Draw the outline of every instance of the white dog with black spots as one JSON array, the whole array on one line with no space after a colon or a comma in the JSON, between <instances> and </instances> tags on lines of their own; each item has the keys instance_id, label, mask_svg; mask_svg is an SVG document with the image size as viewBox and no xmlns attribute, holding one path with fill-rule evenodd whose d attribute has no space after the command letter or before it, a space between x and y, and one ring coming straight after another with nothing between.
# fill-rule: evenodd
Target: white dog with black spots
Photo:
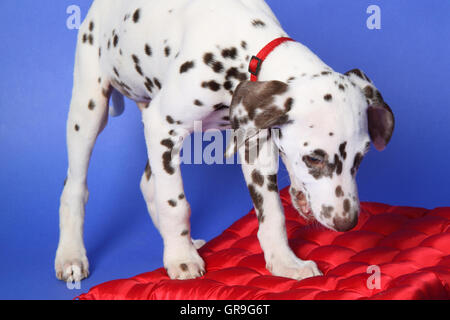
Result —
<instances>
[{"instance_id":1,"label":"white dog with black spots","mask_svg":"<svg viewBox=\"0 0 450 320\"><path fill-rule=\"evenodd\" d=\"M257 212L259 224L258 238L263 249L268 271L277 276L299 279L322 275L315 262L300 260L288 246L284 214L277 187L278 157L280 153L289 173L293 204L302 216L314 218L328 228L339 231L349 230L355 226L359 211L359 202L355 178L358 168L372 141L377 150L383 150L391 138L394 127L393 113L369 78L357 68L343 75L334 71L302 44L290 41L279 45L264 61L257 82L249 81L248 67L253 56L274 39L288 36L264 0L95 0L79 32L75 64L73 92L67 126L67 139L69 166L60 205L60 237L55 264L57 278L67 281L79 281L89 276L89 266L83 239L85 205L88 199L87 174L90 157L97 137L107 124L108 114L119 115L124 111L123 95L133 99L141 110L148 153L148 163L141 181L141 189L152 219L164 241L164 265L171 279L190 279L202 276L206 266L197 251L203 242L191 240L189 219L190 207L184 192L179 163L181 143L194 129L194 122L202 121L204 129L233 129L247 132L244 141L233 140L227 150L227 156L239 151L246 181ZM251 158L249 149L257 136L247 133L276 128L279 134L270 134L265 142L257 144L257 151Z\"/></svg>"}]
</instances>

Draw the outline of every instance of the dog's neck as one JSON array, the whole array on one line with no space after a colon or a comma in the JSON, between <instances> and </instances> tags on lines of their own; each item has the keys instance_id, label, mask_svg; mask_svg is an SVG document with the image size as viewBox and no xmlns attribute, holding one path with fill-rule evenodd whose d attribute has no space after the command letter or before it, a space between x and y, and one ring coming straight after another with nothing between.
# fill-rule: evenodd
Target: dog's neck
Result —
<instances>
[{"instance_id":1,"label":"dog's neck","mask_svg":"<svg viewBox=\"0 0 450 320\"><path fill-rule=\"evenodd\" d=\"M290 79L310 75L318 74L323 71L333 71L330 67L325 64L321 59L305 46L297 42L285 42L273 50L263 63L258 79L258 81L264 81L277 80L286 82ZM259 48L260 51L268 42Z\"/></svg>"}]
</instances>

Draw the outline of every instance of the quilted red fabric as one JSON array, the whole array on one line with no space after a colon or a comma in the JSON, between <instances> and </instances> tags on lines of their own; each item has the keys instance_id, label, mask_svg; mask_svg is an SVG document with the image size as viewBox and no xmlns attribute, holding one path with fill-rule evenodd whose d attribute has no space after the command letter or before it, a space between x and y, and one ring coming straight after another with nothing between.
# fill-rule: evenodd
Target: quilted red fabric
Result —
<instances>
[{"instance_id":1,"label":"quilted red fabric","mask_svg":"<svg viewBox=\"0 0 450 320\"><path fill-rule=\"evenodd\" d=\"M450 299L450 208L441 208L430 210L420 208L398 207L375 203L362 203L359 222L353 231L342 233L331 231L315 224L307 224L292 207L286 188L280 193L285 208L287 232L293 251L302 259L316 261L324 275L299 281L273 276L265 269L264 258L256 235L258 225L254 210L235 223L221 235L205 245L199 252L206 262L207 274L199 279L184 281L169 280L164 268L128 279L111 281L92 288L89 293L81 295L78 299L139 299L162 300L170 299L185 300L216 300L283 299ZM366 285L371 274L367 269L373 265L379 266L381 273L379 288ZM376 284L371 277L370 284Z\"/></svg>"}]
</instances>

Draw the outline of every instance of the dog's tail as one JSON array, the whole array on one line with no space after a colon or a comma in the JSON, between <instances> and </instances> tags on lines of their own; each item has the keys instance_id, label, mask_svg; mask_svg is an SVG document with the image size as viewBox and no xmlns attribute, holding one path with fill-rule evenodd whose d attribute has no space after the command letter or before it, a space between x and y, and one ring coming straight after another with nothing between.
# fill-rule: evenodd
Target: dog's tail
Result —
<instances>
[{"instance_id":1,"label":"dog's tail","mask_svg":"<svg viewBox=\"0 0 450 320\"><path fill-rule=\"evenodd\" d=\"M121 93L114 89L113 90L111 96L111 100L112 104L109 109L109 115L112 117L117 117L123 114L125 107L124 97Z\"/></svg>"}]
</instances>

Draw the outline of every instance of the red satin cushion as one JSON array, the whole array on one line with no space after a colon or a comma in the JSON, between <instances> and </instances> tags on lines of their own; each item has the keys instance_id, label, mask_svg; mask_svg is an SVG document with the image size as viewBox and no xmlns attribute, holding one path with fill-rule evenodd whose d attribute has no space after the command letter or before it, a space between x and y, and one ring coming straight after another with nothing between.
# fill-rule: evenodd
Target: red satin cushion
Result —
<instances>
[{"instance_id":1,"label":"red satin cushion","mask_svg":"<svg viewBox=\"0 0 450 320\"><path fill-rule=\"evenodd\" d=\"M299 281L273 276L265 269L265 261L256 235L258 224L254 210L235 223L218 237L206 244L199 252L206 262L207 274L199 279L184 281L170 281L164 268L128 279L112 281L96 286L78 299L147 299L154 300L171 299L190 300L295 299L450 299L450 208L441 208L430 210L418 208L390 206L376 203L362 203L359 222L353 231L342 233L327 230L316 223L309 224L299 216L291 204L287 188L280 193L285 208L287 232L291 247L300 259L316 261L324 275ZM379 265L381 272L380 289L369 289L367 285L368 276L367 270L370 265Z\"/></svg>"}]
</instances>

